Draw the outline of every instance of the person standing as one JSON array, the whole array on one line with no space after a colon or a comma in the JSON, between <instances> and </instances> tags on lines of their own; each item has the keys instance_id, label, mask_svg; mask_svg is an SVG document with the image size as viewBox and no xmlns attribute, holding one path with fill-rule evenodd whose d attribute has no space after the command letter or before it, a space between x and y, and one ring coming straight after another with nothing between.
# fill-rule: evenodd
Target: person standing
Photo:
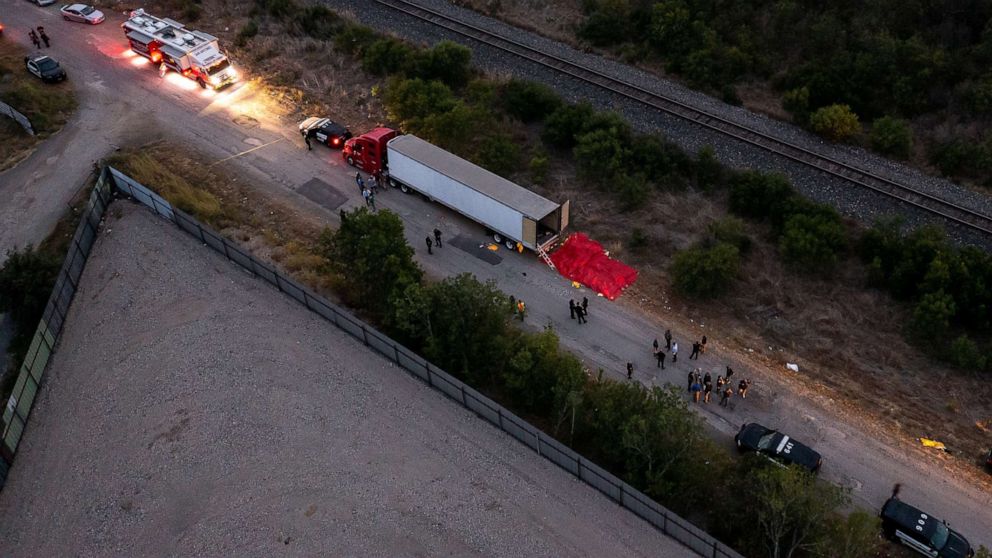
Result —
<instances>
[{"instance_id":1,"label":"person standing","mask_svg":"<svg viewBox=\"0 0 992 558\"><path fill-rule=\"evenodd\" d=\"M728 385L723 391L723 394L720 403L720 405L724 407L728 407L729 401L733 394L733 388Z\"/></svg>"},{"instance_id":2,"label":"person standing","mask_svg":"<svg viewBox=\"0 0 992 558\"><path fill-rule=\"evenodd\" d=\"M432 240L429 236L425 238L426 245L428 250L429 255L430 254L434 253L432 251L433 242Z\"/></svg>"},{"instance_id":3,"label":"person standing","mask_svg":"<svg viewBox=\"0 0 992 558\"><path fill-rule=\"evenodd\" d=\"M731 383L731 379L734 373L734 370L728 365L726 368L726 378L728 385Z\"/></svg>"},{"instance_id":4,"label":"person standing","mask_svg":"<svg viewBox=\"0 0 992 558\"><path fill-rule=\"evenodd\" d=\"M587 298L588 297L583 296L581 305L582 307L583 315L587 315L588 314L588 310L587 310L589 302Z\"/></svg>"},{"instance_id":5,"label":"person standing","mask_svg":"<svg viewBox=\"0 0 992 558\"><path fill-rule=\"evenodd\" d=\"M692 395L694 403L698 403L700 399L700 393L703 387L697 382L699 381L694 381L690 387L690 391Z\"/></svg>"},{"instance_id":6,"label":"person standing","mask_svg":"<svg viewBox=\"0 0 992 558\"><path fill-rule=\"evenodd\" d=\"M719 393L723 388L726 383L725 379L722 375L718 375L718 377L716 383L716 388Z\"/></svg>"},{"instance_id":7,"label":"person standing","mask_svg":"<svg viewBox=\"0 0 992 558\"><path fill-rule=\"evenodd\" d=\"M690 371L687 376L687 389L690 393L691 392L693 383L695 383L695 373L694 371Z\"/></svg>"},{"instance_id":8,"label":"person standing","mask_svg":"<svg viewBox=\"0 0 992 558\"><path fill-rule=\"evenodd\" d=\"M368 199L368 203L370 207L373 212L376 212L375 199L375 191L370 189Z\"/></svg>"},{"instance_id":9,"label":"person standing","mask_svg":"<svg viewBox=\"0 0 992 558\"><path fill-rule=\"evenodd\" d=\"M706 372L703 379L704 384L708 383L712 383L712 378L710 373Z\"/></svg>"},{"instance_id":10,"label":"person standing","mask_svg":"<svg viewBox=\"0 0 992 558\"><path fill-rule=\"evenodd\" d=\"M712 382L704 382L704 391L703 402L707 404L711 401L711 395L713 388Z\"/></svg>"},{"instance_id":11,"label":"person standing","mask_svg":"<svg viewBox=\"0 0 992 558\"><path fill-rule=\"evenodd\" d=\"M570 299L569 301L570 319L574 319L576 318L575 313L576 315L576 305L574 299Z\"/></svg>"},{"instance_id":12,"label":"person standing","mask_svg":"<svg viewBox=\"0 0 992 558\"><path fill-rule=\"evenodd\" d=\"M670 329L666 329L664 336L664 338L666 342L666 351L671 349L672 339L672 335Z\"/></svg>"},{"instance_id":13,"label":"person standing","mask_svg":"<svg viewBox=\"0 0 992 558\"><path fill-rule=\"evenodd\" d=\"M742 399L745 398L750 384L751 383L749 379L742 379L738 386L738 394Z\"/></svg>"},{"instance_id":14,"label":"person standing","mask_svg":"<svg viewBox=\"0 0 992 558\"><path fill-rule=\"evenodd\" d=\"M440 230L436 227L433 231L435 242L438 248L442 248L442 242L441 238L442 234Z\"/></svg>"},{"instance_id":15,"label":"person standing","mask_svg":"<svg viewBox=\"0 0 992 558\"><path fill-rule=\"evenodd\" d=\"M655 352L655 354L657 361L657 367L663 370L665 369L664 362L666 353L660 350Z\"/></svg>"},{"instance_id":16,"label":"person standing","mask_svg":"<svg viewBox=\"0 0 992 558\"><path fill-rule=\"evenodd\" d=\"M632 363L628 361L626 366L627 372L627 379L630 380L632 379L633 369L634 368Z\"/></svg>"},{"instance_id":17,"label":"person standing","mask_svg":"<svg viewBox=\"0 0 992 558\"><path fill-rule=\"evenodd\" d=\"M677 342L673 342L671 346L672 358L672 362L673 364L677 362L678 348L678 344Z\"/></svg>"},{"instance_id":18,"label":"person standing","mask_svg":"<svg viewBox=\"0 0 992 558\"><path fill-rule=\"evenodd\" d=\"M308 151L312 151L312 146L307 132L305 130L302 134L305 143Z\"/></svg>"},{"instance_id":19,"label":"person standing","mask_svg":"<svg viewBox=\"0 0 992 558\"><path fill-rule=\"evenodd\" d=\"M657 338L655 338L652 344L653 350L653 354L657 354L659 351L659 342Z\"/></svg>"},{"instance_id":20,"label":"person standing","mask_svg":"<svg viewBox=\"0 0 992 558\"><path fill-rule=\"evenodd\" d=\"M576 313L578 321L581 324L587 323L586 316L586 312L580 305L576 305Z\"/></svg>"},{"instance_id":21,"label":"person standing","mask_svg":"<svg viewBox=\"0 0 992 558\"><path fill-rule=\"evenodd\" d=\"M692 350L689 357L690 360L694 359L698 359L700 348L700 342L693 342L692 346Z\"/></svg>"},{"instance_id":22,"label":"person standing","mask_svg":"<svg viewBox=\"0 0 992 558\"><path fill-rule=\"evenodd\" d=\"M522 299L517 301L517 309L520 320L523 322L525 318L526 307L524 302Z\"/></svg>"},{"instance_id":23,"label":"person standing","mask_svg":"<svg viewBox=\"0 0 992 558\"><path fill-rule=\"evenodd\" d=\"M357 185L359 189L360 193L364 192L365 187L364 182L359 172L356 172L355 179Z\"/></svg>"},{"instance_id":24,"label":"person standing","mask_svg":"<svg viewBox=\"0 0 992 558\"><path fill-rule=\"evenodd\" d=\"M50 45L50 40L44 30L44 27L40 26L36 29L38 29L38 34L42 41L47 49Z\"/></svg>"},{"instance_id":25,"label":"person standing","mask_svg":"<svg viewBox=\"0 0 992 558\"><path fill-rule=\"evenodd\" d=\"M41 48L41 44L37 35L35 31L33 29L29 31L29 37L36 49L40 49Z\"/></svg>"},{"instance_id":26,"label":"person standing","mask_svg":"<svg viewBox=\"0 0 992 558\"><path fill-rule=\"evenodd\" d=\"M706 353L705 352L707 341L707 337L704 335L701 340L700 345L700 354Z\"/></svg>"}]
</instances>

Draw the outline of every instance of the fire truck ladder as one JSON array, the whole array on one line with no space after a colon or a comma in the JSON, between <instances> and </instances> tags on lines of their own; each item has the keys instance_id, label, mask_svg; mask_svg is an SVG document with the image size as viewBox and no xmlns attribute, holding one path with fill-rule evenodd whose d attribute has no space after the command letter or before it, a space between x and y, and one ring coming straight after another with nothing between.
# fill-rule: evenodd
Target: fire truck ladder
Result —
<instances>
[{"instance_id":1,"label":"fire truck ladder","mask_svg":"<svg viewBox=\"0 0 992 558\"><path fill-rule=\"evenodd\" d=\"M556 270L556 267L550 258L547 252L542 249L541 247L537 247L537 251L539 255L544 261L551 269Z\"/></svg>"}]
</instances>

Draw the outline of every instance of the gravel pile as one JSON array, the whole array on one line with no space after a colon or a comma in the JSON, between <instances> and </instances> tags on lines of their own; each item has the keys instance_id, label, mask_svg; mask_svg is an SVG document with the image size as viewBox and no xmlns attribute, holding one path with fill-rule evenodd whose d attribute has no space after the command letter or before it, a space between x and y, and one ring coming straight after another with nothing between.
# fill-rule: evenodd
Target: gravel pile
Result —
<instances>
[{"instance_id":1,"label":"gravel pile","mask_svg":"<svg viewBox=\"0 0 992 558\"><path fill-rule=\"evenodd\" d=\"M473 48L475 63L491 74L517 77L544 83L570 101L587 100L600 109L616 111L629 119L636 129L650 133L660 133L691 153L707 145L712 146L721 161L734 168L781 172L790 177L797 189L814 200L831 204L844 214L868 223L887 215L903 215L910 227L933 221L934 217L845 181L834 178L749 145L643 106L638 103L564 76L411 17L373 2L363 3L361 10L355 10L353 1L324 0L324 4L343 13L349 13L363 23L381 31L391 32L412 41L432 44L448 38ZM992 199L949 182L874 155L859 148L831 144L794 126L726 104L714 98L615 61L578 51L566 45L505 24L470 10L454 6L443 0L418 0L420 4L544 51L564 57L644 88L681 101L713 114L821 153L923 191L938 195L975 210L992 215ZM952 235L962 241L988 246L992 241L969 230L948 224Z\"/></svg>"},{"instance_id":2,"label":"gravel pile","mask_svg":"<svg viewBox=\"0 0 992 558\"><path fill-rule=\"evenodd\" d=\"M687 557L691 552L503 433L420 382L302 306L142 208L119 200L122 219L110 218L87 265L58 350L51 361L7 485L0 493L0 556L6 558L52 556L640 556Z\"/></svg>"}]
</instances>

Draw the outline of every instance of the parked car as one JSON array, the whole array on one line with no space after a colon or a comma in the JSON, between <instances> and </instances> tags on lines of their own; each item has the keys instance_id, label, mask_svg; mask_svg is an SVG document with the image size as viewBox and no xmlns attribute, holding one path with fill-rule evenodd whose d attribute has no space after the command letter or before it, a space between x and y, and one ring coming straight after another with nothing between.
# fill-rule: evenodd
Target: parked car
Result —
<instances>
[{"instance_id":1,"label":"parked car","mask_svg":"<svg viewBox=\"0 0 992 558\"><path fill-rule=\"evenodd\" d=\"M51 5L55 3L55 0L31 0L31 1L39 6L47 6Z\"/></svg>"},{"instance_id":2,"label":"parked car","mask_svg":"<svg viewBox=\"0 0 992 558\"><path fill-rule=\"evenodd\" d=\"M991 448L986 456L985 463L986 467L992 470L992 450Z\"/></svg>"},{"instance_id":3,"label":"parked car","mask_svg":"<svg viewBox=\"0 0 992 558\"><path fill-rule=\"evenodd\" d=\"M64 19L68 21L73 21L90 24L99 24L105 20L104 14L93 6L81 4L74 4L70 5L62 5L60 11Z\"/></svg>"},{"instance_id":4,"label":"parked car","mask_svg":"<svg viewBox=\"0 0 992 558\"><path fill-rule=\"evenodd\" d=\"M313 117L309 117L299 125L300 132L307 138L315 139L319 142L333 148L340 148L344 146L345 141L352 137L351 132L344 126L335 122L328 118Z\"/></svg>"},{"instance_id":5,"label":"parked car","mask_svg":"<svg viewBox=\"0 0 992 558\"><path fill-rule=\"evenodd\" d=\"M822 463L822 457L818 452L784 434L756 423L745 423L735 437L735 441L739 450L757 452L780 464L789 465L795 464L814 472L818 472Z\"/></svg>"},{"instance_id":6,"label":"parked car","mask_svg":"<svg viewBox=\"0 0 992 558\"><path fill-rule=\"evenodd\" d=\"M47 56L36 56L34 57L26 57L24 59L27 70L34 75L46 82L56 82L65 80L67 77L65 70L61 67L57 61Z\"/></svg>"},{"instance_id":7,"label":"parked car","mask_svg":"<svg viewBox=\"0 0 992 558\"><path fill-rule=\"evenodd\" d=\"M899 500L894 494L884 505L880 514L883 532L888 539L907 546L923 555L939 558L969 558L974 556L974 550L963 536L951 529L947 524L916 508Z\"/></svg>"}]
</instances>

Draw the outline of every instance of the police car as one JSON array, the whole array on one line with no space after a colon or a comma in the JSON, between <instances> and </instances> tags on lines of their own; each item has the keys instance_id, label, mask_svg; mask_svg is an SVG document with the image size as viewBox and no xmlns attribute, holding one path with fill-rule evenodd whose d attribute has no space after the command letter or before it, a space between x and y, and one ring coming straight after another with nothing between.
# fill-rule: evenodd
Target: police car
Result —
<instances>
[{"instance_id":1,"label":"police car","mask_svg":"<svg viewBox=\"0 0 992 558\"><path fill-rule=\"evenodd\" d=\"M328 118L310 117L303 121L299 126L300 133L308 138L313 139L330 147L335 148L342 148L346 140L352 137L351 132L344 126L333 121Z\"/></svg>"},{"instance_id":2,"label":"police car","mask_svg":"<svg viewBox=\"0 0 992 558\"><path fill-rule=\"evenodd\" d=\"M812 449L784 434L756 423L745 423L735 437L735 441L739 450L757 452L780 464L790 465L795 464L816 473L821 468L822 458L820 454Z\"/></svg>"},{"instance_id":3,"label":"police car","mask_svg":"<svg viewBox=\"0 0 992 558\"><path fill-rule=\"evenodd\" d=\"M884 535L893 541L903 544L916 551L927 556L939 558L969 558L974 556L974 551L967 540L958 533L949 528L947 524L920 510L901 501L894 495L884 505L881 512L882 526Z\"/></svg>"},{"instance_id":4,"label":"police car","mask_svg":"<svg viewBox=\"0 0 992 558\"><path fill-rule=\"evenodd\" d=\"M27 70L34 75L46 82L56 82L65 80L67 76L65 70L61 67L57 61L47 56L36 56L34 57L25 57L24 60Z\"/></svg>"}]
</instances>

